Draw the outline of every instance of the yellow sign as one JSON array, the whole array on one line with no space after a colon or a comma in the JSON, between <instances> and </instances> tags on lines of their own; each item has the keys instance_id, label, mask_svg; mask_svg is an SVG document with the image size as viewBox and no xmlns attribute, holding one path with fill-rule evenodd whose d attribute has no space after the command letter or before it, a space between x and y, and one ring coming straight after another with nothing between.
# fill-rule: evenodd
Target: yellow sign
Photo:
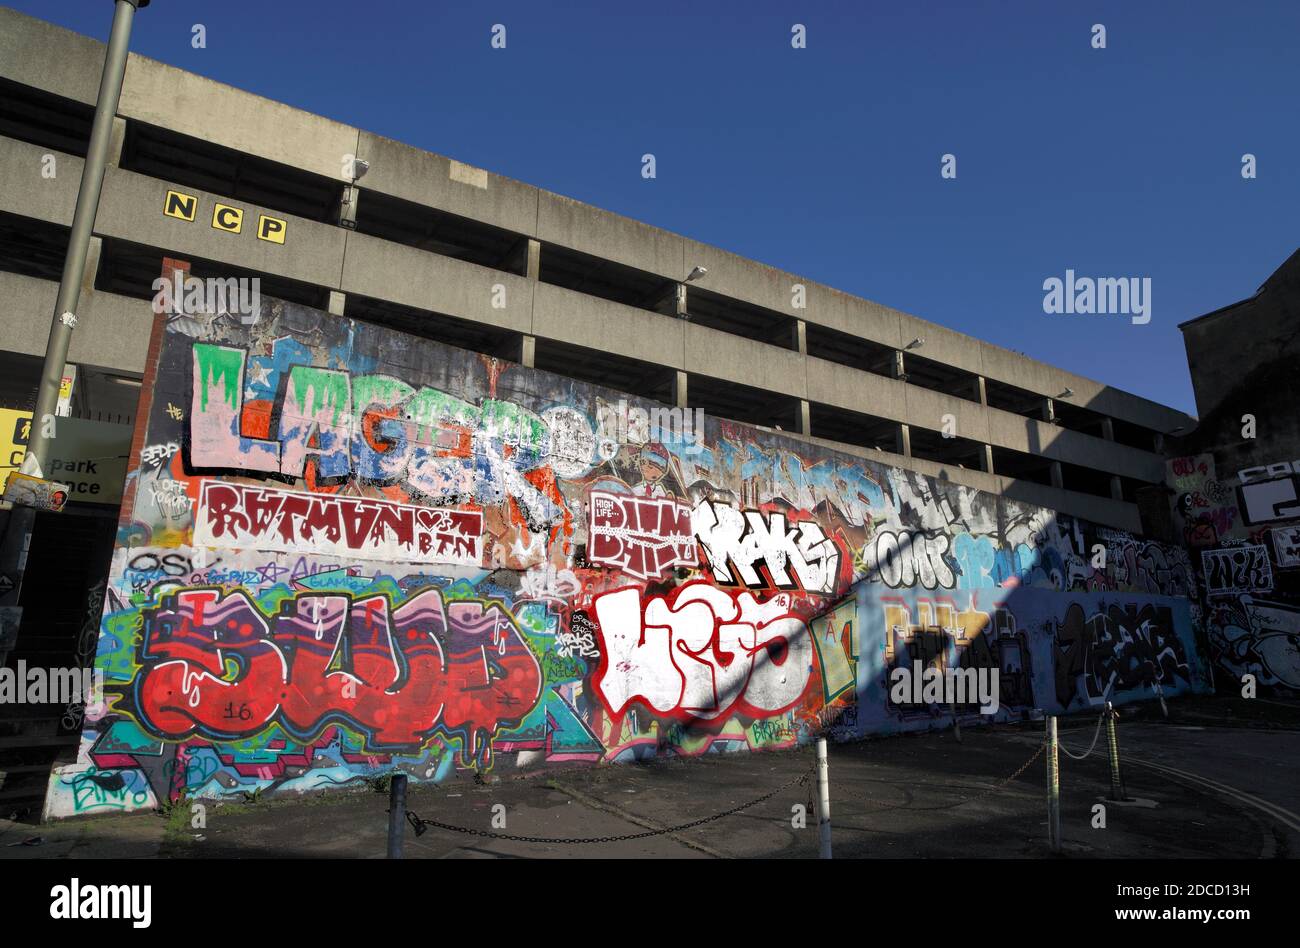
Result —
<instances>
[{"instance_id":1,"label":"yellow sign","mask_svg":"<svg viewBox=\"0 0 1300 948\"><path fill-rule=\"evenodd\" d=\"M213 228L236 234L241 232L244 213L242 209L219 203L215 203L213 212L212 223Z\"/></svg>"},{"instance_id":2,"label":"yellow sign","mask_svg":"<svg viewBox=\"0 0 1300 948\"><path fill-rule=\"evenodd\" d=\"M66 482L70 499L90 503L117 504L121 499L133 426L61 417L56 420L58 437L52 446L47 473ZM32 413L0 408L0 482L8 472L20 469L30 440Z\"/></svg>"},{"instance_id":3,"label":"yellow sign","mask_svg":"<svg viewBox=\"0 0 1300 948\"><path fill-rule=\"evenodd\" d=\"M287 222L281 219L277 219L266 215L259 215L259 220L257 234L258 239L273 242L284 245L287 227Z\"/></svg>"},{"instance_id":4,"label":"yellow sign","mask_svg":"<svg viewBox=\"0 0 1300 948\"><path fill-rule=\"evenodd\" d=\"M197 197L168 189L166 196L164 208L164 215L190 222L194 221L198 203Z\"/></svg>"},{"instance_id":5,"label":"yellow sign","mask_svg":"<svg viewBox=\"0 0 1300 948\"><path fill-rule=\"evenodd\" d=\"M199 203L199 197L174 190L167 190L164 205L164 215L191 223L195 220ZM211 227L233 234L241 234L245 213L244 209L214 201ZM257 239L284 245L288 221L259 213L256 235Z\"/></svg>"},{"instance_id":6,"label":"yellow sign","mask_svg":"<svg viewBox=\"0 0 1300 948\"><path fill-rule=\"evenodd\" d=\"M0 409L0 473L20 468L30 439L31 413L7 409Z\"/></svg>"}]
</instances>

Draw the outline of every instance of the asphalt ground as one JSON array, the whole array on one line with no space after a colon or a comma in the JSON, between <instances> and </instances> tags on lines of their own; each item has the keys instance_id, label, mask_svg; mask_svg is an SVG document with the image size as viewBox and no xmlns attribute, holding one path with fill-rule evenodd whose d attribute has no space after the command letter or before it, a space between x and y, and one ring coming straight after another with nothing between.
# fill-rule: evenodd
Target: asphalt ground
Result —
<instances>
[{"instance_id":1,"label":"asphalt ground","mask_svg":"<svg viewBox=\"0 0 1300 948\"><path fill-rule=\"evenodd\" d=\"M1124 712L1118 727L1126 802L1107 800L1111 784L1104 728L1087 760L1060 755L1061 853L1048 846L1046 772L1042 723L963 729L960 742L951 730L829 746L829 779L833 851L835 858L1134 858L1157 859L1292 858L1300 849L1300 704L1282 702L1271 707L1231 697L1171 701L1166 719L1155 704ZM818 858L813 747L788 752L718 754L636 764L492 774L483 780L462 771L439 785L409 787L408 808L419 817L474 831L469 833L427 825L420 836L408 825L403 835L404 858ZM389 795L369 790L234 804L203 801L205 826L195 827L188 804L164 813L105 816L42 825L0 821L0 858L385 858ZM1094 739L1097 715L1081 715L1059 722L1062 745L1080 755ZM750 807L688 828L674 829L759 800ZM493 834L586 842L521 841ZM652 833L640 839L604 839Z\"/></svg>"}]
</instances>

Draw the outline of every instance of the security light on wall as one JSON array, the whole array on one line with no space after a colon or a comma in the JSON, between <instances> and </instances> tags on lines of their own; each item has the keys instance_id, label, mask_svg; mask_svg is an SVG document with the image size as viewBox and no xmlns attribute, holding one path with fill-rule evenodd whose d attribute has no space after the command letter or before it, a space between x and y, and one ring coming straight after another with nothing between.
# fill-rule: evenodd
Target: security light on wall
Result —
<instances>
[{"instance_id":1,"label":"security light on wall","mask_svg":"<svg viewBox=\"0 0 1300 948\"><path fill-rule=\"evenodd\" d=\"M707 268L699 266L695 266L685 279L685 282L690 282L700 278L707 274Z\"/></svg>"},{"instance_id":2,"label":"security light on wall","mask_svg":"<svg viewBox=\"0 0 1300 948\"><path fill-rule=\"evenodd\" d=\"M1073 390L1067 387L1062 392L1055 396L1052 397L1059 399L1069 398L1074 395Z\"/></svg>"},{"instance_id":3,"label":"security light on wall","mask_svg":"<svg viewBox=\"0 0 1300 948\"><path fill-rule=\"evenodd\" d=\"M340 200L338 216L338 225L347 229L355 229L356 225L359 190L355 185L356 181L365 175L369 168L369 162L353 157L348 170L351 176L350 183L345 184Z\"/></svg>"},{"instance_id":4,"label":"security light on wall","mask_svg":"<svg viewBox=\"0 0 1300 948\"><path fill-rule=\"evenodd\" d=\"M904 351L909 351L918 348L924 345L925 341L923 337L916 337L904 347Z\"/></svg>"}]
</instances>

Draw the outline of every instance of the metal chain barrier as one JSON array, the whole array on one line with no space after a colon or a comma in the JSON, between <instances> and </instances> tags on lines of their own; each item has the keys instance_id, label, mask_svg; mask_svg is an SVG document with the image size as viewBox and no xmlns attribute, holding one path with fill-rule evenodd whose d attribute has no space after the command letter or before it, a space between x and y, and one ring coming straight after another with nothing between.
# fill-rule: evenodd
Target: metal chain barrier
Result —
<instances>
[{"instance_id":1,"label":"metal chain barrier","mask_svg":"<svg viewBox=\"0 0 1300 948\"><path fill-rule=\"evenodd\" d=\"M981 799L993 793L1001 791L1023 774L1038 758L1047 747L1046 741L1040 743L1032 756L1011 775L998 783L975 794L953 803L933 806L916 806L908 804L893 804L850 791L845 794L876 806L889 809L917 811L937 811L953 809Z\"/></svg>"},{"instance_id":2,"label":"metal chain barrier","mask_svg":"<svg viewBox=\"0 0 1300 948\"><path fill-rule=\"evenodd\" d=\"M1109 712L1109 707L1104 707L1099 717L1092 742L1087 751L1080 755L1071 752L1065 745L1063 741L1058 740L1058 746L1060 750L1073 760L1080 761L1087 759L1096 747L1103 723L1104 723Z\"/></svg>"},{"instance_id":3,"label":"metal chain barrier","mask_svg":"<svg viewBox=\"0 0 1300 948\"><path fill-rule=\"evenodd\" d=\"M638 840L674 833L708 824L751 808L772 798L794 786L810 782L815 770L811 768L772 791L743 804L713 815L675 826L630 834L612 836L567 838L523 836L469 828L420 817L408 809L405 815L419 836L430 826L454 832L487 838L518 842L560 844L595 844Z\"/></svg>"}]
</instances>

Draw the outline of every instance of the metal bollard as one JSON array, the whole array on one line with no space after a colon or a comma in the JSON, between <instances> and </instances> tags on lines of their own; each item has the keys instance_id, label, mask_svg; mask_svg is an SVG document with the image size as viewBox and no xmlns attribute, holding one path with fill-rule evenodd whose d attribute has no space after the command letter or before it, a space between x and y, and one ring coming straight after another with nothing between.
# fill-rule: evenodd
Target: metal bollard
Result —
<instances>
[{"instance_id":1,"label":"metal bollard","mask_svg":"<svg viewBox=\"0 0 1300 948\"><path fill-rule=\"evenodd\" d=\"M1106 707L1111 783L1110 799L1114 801L1123 801L1127 799L1124 788L1121 774L1116 721L1118 716L1111 703L1107 702Z\"/></svg>"},{"instance_id":2,"label":"metal bollard","mask_svg":"<svg viewBox=\"0 0 1300 948\"><path fill-rule=\"evenodd\" d=\"M832 859L831 826L828 769L827 744L825 737L819 737L817 741L817 768L820 858L825 859Z\"/></svg>"},{"instance_id":3,"label":"metal bollard","mask_svg":"<svg viewBox=\"0 0 1300 948\"><path fill-rule=\"evenodd\" d=\"M1049 842L1052 852L1059 853L1061 849L1059 759L1058 755L1057 718L1049 715L1046 722L1047 742L1047 785L1048 807L1048 828Z\"/></svg>"},{"instance_id":4,"label":"metal bollard","mask_svg":"<svg viewBox=\"0 0 1300 948\"><path fill-rule=\"evenodd\" d=\"M957 710L955 704L950 701L949 707L952 718L954 730L954 736L957 743L962 743L962 733Z\"/></svg>"},{"instance_id":5,"label":"metal bollard","mask_svg":"<svg viewBox=\"0 0 1300 948\"><path fill-rule=\"evenodd\" d=\"M406 820L406 804L407 778L406 774L393 774L391 781L388 834L388 846L387 859L403 859L403 837Z\"/></svg>"}]
</instances>

